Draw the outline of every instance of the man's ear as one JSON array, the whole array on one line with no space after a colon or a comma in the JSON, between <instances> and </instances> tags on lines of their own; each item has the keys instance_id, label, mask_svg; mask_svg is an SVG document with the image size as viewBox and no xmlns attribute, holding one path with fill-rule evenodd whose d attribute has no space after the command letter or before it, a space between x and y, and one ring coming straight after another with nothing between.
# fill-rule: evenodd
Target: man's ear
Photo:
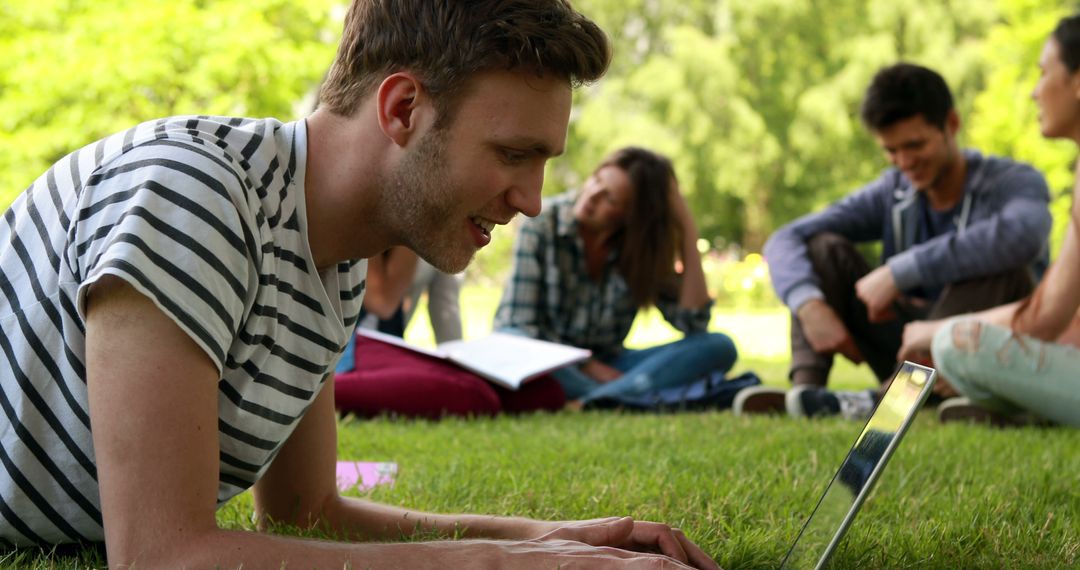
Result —
<instances>
[{"instance_id":1,"label":"man's ear","mask_svg":"<svg viewBox=\"0 0 1080 570\"><path fill-rule=\"evenodd\" d=\"M425 112L426 103L429 99L427 94L418 78L409 72L399 72L390 75L380 84L377 94L377 111L379 125L384 134L399 146L404 146L419 129L421 125L421 119Z\"/></svg>"},{"instance_id":2,"label":"man's ear","mask_svg":"<svg viewBox=\"0 0 1080 570\"><path fill-rule=\"evenodd\" d=\"M945 127L947 131L951 136L955 137L961 126L962 122L959 115L955 109L950 109L945 121Z\"/></svg>"}]
</instances>

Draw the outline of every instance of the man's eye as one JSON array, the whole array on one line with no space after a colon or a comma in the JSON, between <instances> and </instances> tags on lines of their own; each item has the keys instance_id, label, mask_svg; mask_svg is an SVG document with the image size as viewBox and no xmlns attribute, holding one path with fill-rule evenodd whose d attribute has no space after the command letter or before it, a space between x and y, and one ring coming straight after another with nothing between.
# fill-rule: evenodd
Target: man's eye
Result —
<instances>
[{"instance_id":1,"label":"man's eye","mask_svg":"<svg viewBox=\"0 0 1080 570\"><path fill-rule=\"evenodd\" d=\"M508 149L503 149L503 156L504 160L508 163L516 163L524 161L527 157L525 152Z\"/></svg>"}]
</instances>

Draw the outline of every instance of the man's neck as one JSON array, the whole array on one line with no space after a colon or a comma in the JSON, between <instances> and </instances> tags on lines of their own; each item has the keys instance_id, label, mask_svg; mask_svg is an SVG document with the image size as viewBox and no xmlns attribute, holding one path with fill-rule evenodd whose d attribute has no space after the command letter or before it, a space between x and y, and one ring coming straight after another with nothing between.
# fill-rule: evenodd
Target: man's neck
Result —
<instances>
[{"instance_id":1,"label":"man's neck","mask_svg":"<svg viewBox=\"0 0 1080 570\"><path fill-rule=\"evenodd\" d=\"M967 160L963 152L956 150L955 158L936 181L926 189L925 193L932 208L938 211L947 211L951 209L962 199L966 182L967 166Z\"/></svg>"},{"instance_id":2,"label":"man's neck","mask_svg":"<svg viewBox=\"0 0 1080 570\"><path fill-rule=\"evenodd\" d=\"M379 212L380 181L384 179L382 168L384 156L377 144L383 138L369 134L370 125L357 124L361 119L342 117L320 109L307 119L308 138L307 169L305 180L305 201L307 212L307 230L310 248L316 265L320 270L345 260L371 257L393 245L389 230L381 222L384 218Z\"/></svg>"}]
</instances>

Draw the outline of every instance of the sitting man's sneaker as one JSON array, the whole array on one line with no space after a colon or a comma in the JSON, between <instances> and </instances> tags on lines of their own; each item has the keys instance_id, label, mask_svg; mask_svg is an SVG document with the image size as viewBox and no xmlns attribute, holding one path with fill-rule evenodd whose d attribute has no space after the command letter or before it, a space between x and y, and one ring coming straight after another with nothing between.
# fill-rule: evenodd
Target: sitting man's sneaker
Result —
<instances>
[{"instance_id":1,"label":"sitting man's sneaker","mask_svg":"<svg viewBox=\"0 0 1080 570\"><path fill-rule=\"evenodd\" d=\"M785 407L790 416L811 418L838 415L850 420L864 420L871 415L876 405L875 391L871 389L860 391L830 391L824 388L809 386L796 386L787 392L785 399Z\"/></svg>"},{"instance_id":2,"label":"sitting man's sneaker","mask_svg":"<svg viewBox=\"0 0 1080 570\"><path fill-rule=\"evenodd\" d=\"M939 419L942 423L957 422L963 422L1001 427L1019 427L1036 425L1043 426L1051 424L1030 414L1023 413L1010 415L992 411L976 404L966 397L952 397L939 404L937 414Z\"/></svg>"},{"instance_id":3,"label":"sitting man's sneaker","mask_svg":"<svg viewBox=\"0 0 1080 570\"><path fill-rule=\"evenodd\" d=\"M786 411L785 398L786 390L767 386L752 386L741 390L736 394L732 404L733 415L774 414L781 414Z\"/></svg>"}]
</instances>

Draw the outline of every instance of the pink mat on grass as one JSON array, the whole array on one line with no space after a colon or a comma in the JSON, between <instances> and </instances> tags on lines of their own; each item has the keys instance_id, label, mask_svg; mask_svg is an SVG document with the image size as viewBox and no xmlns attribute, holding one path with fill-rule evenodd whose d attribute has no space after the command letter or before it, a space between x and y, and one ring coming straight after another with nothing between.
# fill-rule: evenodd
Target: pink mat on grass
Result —
<instances>
[{"instance_id":1,"label":"pink mat on grass","mask_svg":"<svg viewBox=\"0 0 1080 570\"><path fill-rule=\"evenodd\" d=\"M360 491L367 490L377 485L387 484L392 485L398 469L397 464L392 462L375 462L337 461L336 477L339 490L346 491L355 489Z\"/></svg>"}]
</instances>

